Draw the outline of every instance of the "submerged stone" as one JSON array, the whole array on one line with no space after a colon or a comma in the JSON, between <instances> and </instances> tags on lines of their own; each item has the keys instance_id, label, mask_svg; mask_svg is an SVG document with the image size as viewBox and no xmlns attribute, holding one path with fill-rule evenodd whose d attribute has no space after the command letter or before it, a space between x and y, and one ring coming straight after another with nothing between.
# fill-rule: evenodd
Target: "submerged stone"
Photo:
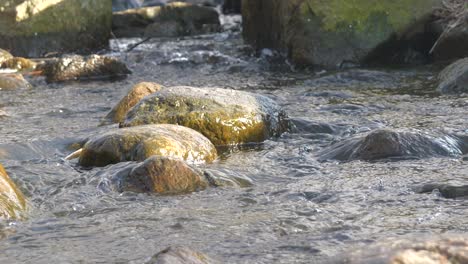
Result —
<instances>
[{"instance_id":1,"label":"submerged stone","mask_svg":"<svg viewBox=\"0 0 468 264\"><path fill-rule=\"evenodd\" d=\"M126 175L120 179L119 191L146 192L162 194L179 194L188 193L205 189L208 185L208 184L203 175L189 166L184 160L170 157L152 156L134 168Z\"/></svg>"},{"instance_id":2,"label":"submerged stone","mask_svg":"<svg viewBox=\"0 0 468 264\"><path fill-rule=\"evenodd\" d=\"M299 65L318 65L335 68L347 63L362 63L400 60L412 62L412 57L418 57L419 52L423 57L428 56L431 40L435 41L437 36L427 35L424 29L424 24L428 22L434 7L441 5L441 0L402 0L386 1L364 0L348 2L340 0L244 0L242 4L243 24L243 38L258 49L269 48L276 49L288 55L292 62Z\"/></svg>"},{"instance_id":3,"label":"submerged stone","mask_svg":"<svg viewBox=\"0 0 468 264\"><path fill-rule=\"evenodd\" d=\"M65 56L61 58L49 61L42 65L40 69L46 77L46 82L61 82L75 80L109 79L116 78L123 78L130 74L131 72L124 63L115 58L105 56L93 55L85 57L77 55L71 55L69 56Z\"/></svg>"},{"instance_id":4,"label":"submerged stone","mask_svg":"<svg viewBox=\"0 0 468 264\"><path fill-rule=\"evenodd\" d=\"M395 158L399 159L406 158L422 158L442 156L458 156L463 154L465 150L465 142L456 136L450 136L434 137L416 133L391 131L391 130L380 129L371 132L365 136L344 140L343 142L337 143L319 152L318 155L322 160L339 160L343 161L354 160L375 160L391 158Z\"/></svg>"},{"instance_id":5,"label":"submerged stone","mask_svg":"<svg viewBox=\"0 0 468 264\"><path fill-rule=\"evenodd\" d=\"M434 191L434 190L438 190L442 196L442 197L447 198L468 198L468 185L459 185L445 184L429 183L431 184L426 184L415 188L416 193L430 193Z\"/></svg>"},{"instance_id":6,"label":"submerged stone","mask_svg":"<svg viewBox=\"0 0 468 264\"><path fill-rule=\"evenodd\" d=\"M438 89L441 93L446 94L468 93L468 56L467 58L461 59L451 64L444 69L439 75L439 84Z\"/></svg>"},{"instance_id":7,"label":"submerged stone","mask_svg":"<svg viewBox=\"0 0 468 264\"><path fill-rule=\"evenodd\" d=\"M5 170L1 164L0 166L0 220L9 219L17 219L22 218L22 215L26 209L26 201L22 192L18 189L14 183L10 178Z\"/></svg>"},{"instance_id":8,"label":"submerged stone","mask_svg":"<svg viewBox=\"0 0 468 264\"><path fill-rule=\"evenodd\" d=\"M128 111L135 105L144 97L160 90L162 86L158 84L149 82L142 82L137 84L128 92L126 96L121 99L117 105L112 108L105 118L107 122L108 121L114 123L118 123L123 122Z\"/></svg>"},{"instance_id":9,"label":"submerged stone","mask_svg":"<svg viewBox=\"0 0 468 264\"><path fill-rule=\"evenodd\" d=\"M92 138L84 145L79 156L79 164L86 167L95 166L104 166L125 161L142 161L154 155L181 158L189 162L196 163L210 162L216 159L217 153L213 144L205 137L201 134L189 128L175 125L165 124L159 125L148 125L114 130Z\"/></svg>"},{"instance_id":10,"label":"submerged stone","mask_svg":"<svg viewBox=\"0 0 468 264\"><path fill-rule=\"evenodd\" d=\"M186 247L176 246L172 246L158 253L149 260L146 264L211 264L216 263L206 255L202 253L198 252Z\"/></svg>"},{"instance_id":11,"label":"submerged stone","mask_svg":"<svg viewBox=\"0 0 468 264\"><path fill-rule=\"evenodd\" d=\"M13 73L11 74L0 74L0 91L3 90L9 90L24 89L28 89L32 87L30 83L20 74Z\"/></svg>"},{"instance_id":12,"label":"submerged stone","mask_svg":"<svg viewBox=\"0 0 468 264\"><path fill-rule=\"evenodd\" d=\"M121 126L127 127L148 124L159 124L163 123L176 124L189 127L201 133L211 140L215 145L228 145L261 142L272 136L278 136L289 128L285 112L272 100L264 96L246 92L219 88L198 88L181 86L164 88L157 92L144 98L130 110Z\"/></svg>"},{"instance_id":13,"label":"submerged stone","mask_svg":"<svg viewBox=\"0 0 468 264\"><path fill-rule=\"evenodd\" d=\"M176 2L160 6L145 7L117 12L113 13L113 32L118 37L169 37L193 35L204 34L218 31L220 27L219 16L217 12L212 8L202 6L192 5L188 3Z\"/></svg>"},{"instance_id":14,"label":"submerged stone","mask_svg":"<svg viewBox=\"0 0 468 264\"><path fill-rule=\"evenodd\" d=\"M14 0L1 0L0 5L0 47L10 50L14 54L18 56L33 57L40 57L49 52L71 52L80 51L87 52L107 46L111 31L112 13L112 0L31 0L24 1Z\"/></svg>"}]
</instances>

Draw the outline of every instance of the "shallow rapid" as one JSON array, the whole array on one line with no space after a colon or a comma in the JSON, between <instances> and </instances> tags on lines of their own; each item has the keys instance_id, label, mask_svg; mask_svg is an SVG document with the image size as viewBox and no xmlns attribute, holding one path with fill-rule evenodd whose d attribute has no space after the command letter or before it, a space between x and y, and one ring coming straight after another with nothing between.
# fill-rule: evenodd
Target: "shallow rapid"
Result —
<instances>
[{"instance_id":1,"label":"shallow rapid","mask_svg":"<svg viewBox=\"0 0 468 264\"><path fill-rule=\"evenodd\" d=\"M438 192L416 193L414 187L428 183L466 184L468 177L466 156L439 156L411 159L343 162L331 160L321 161L317 154L332 144L379 129L397 129L402 131L435 134L468 134L468 96L439 96L435 87L436 66L390 69L345 69L335 72L296 69L267 49L255 56L252 49L243 44L239 32L228 31L223 33L178 39L152 39L137 46L138 39L113 40L109 54L124 60L134 73L121 81L49 84L42 79L32 79L33 90L0 91L0 161L28 198L31 210L26 221L0 222L0 263L141 263L169 245L182 245L192 247L224 263L315 263L326 262L338 255L390 238L416 238L440 234L460 234L468 232L468 202L467 198L445 199ZM86 170L73 161L63 160L72 151L68 145L117 126L99 126L105 116L133 85L141 81L152 81L168 86L180 85L237 89L266 95L280 104L288 113L293 126L289 132L254 146L222 150L220 158L212 164L198 165L203 169L219 175L231 175L252 183L245 187L219 187L181 196L163 196L112 191L108 183L117 172L132 163L127 162Z\"/></svg>"}]
</instances>

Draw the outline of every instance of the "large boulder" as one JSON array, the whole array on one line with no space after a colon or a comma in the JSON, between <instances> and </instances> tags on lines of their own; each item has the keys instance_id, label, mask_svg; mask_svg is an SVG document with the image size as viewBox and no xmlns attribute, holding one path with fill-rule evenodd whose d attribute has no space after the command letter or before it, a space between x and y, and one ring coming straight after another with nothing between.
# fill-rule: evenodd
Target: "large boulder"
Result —
<instances>
[{"instance_id":1,"label":"large boulder","mask_svg":"<svg viewBox=\"0 0 468 264\"><path fill-rule=\"evenodd\" d=\"M132 87L132 88L127 94L127 95L122 98L117 105L112 108L105 118L104 124L109 122L114 123L118 123L123 122L128 111L140 101L144 97L160 90L162 86L158 84L149 82L141 82Z\"/></svg>"},{"instance_id":2,"label":"large boulder","mask_svg":"<svg viewBox=\"0 0 468 264\"><path fill-rule=\"evenodd\" d=\"M439 84L438 89L441 93L446 94L468 93L468 56L467 58L461 59L451 64L444 69L439 75Z\"/></svg>"},{"instance_id":3,"label":"large boulder","mask_svg":"<svg viewBox=\"0 0 468 264\"><path fill-rule=\"evenodd\" d=\"M140 164L124 175L120 175L119 191L126 191L151 193L166 194L179 194L188 193L204 189L209 185L202 173L190 167L184 160L177 158L157 156L152 156Z\"/></svg>"},{"instance_id":4,"label":"large boulder","mask_svg":"<svg viewBox=\"0 0 468 264\"><path fill-rule=\"evenodd\" d=\"M466 1L460 0L452 0L448 1L444 1L444 8L442 8L435 14L438 15L438 19L430 24L430 25L440 36L432 48L431 51L435 60L440 61L445 61L468 57L468 6L466 6Z\"/></svg>"},{"instance_id":5,"label":"large boulder","mask_svg":"<svg viewBox=\"0 0 468 264\"><path fill-rule=\"evenodd\" d=\"M74 0L4 0L0 2L0 47L9 50L16 56L39 57L49 52L58 52L87 51L106 47L110 36L112 19L112 0L82 0L78 1Z\"/></svg>"},{"instance_id":6,"label":"large boulder","mask_svg":"<svg viewBox=\"0 0 468 264\"><path fill-rule=\"evenodd\" d=\"M88 140L79 153L79 164L86 167L97 166L104 166L124 161L143 161L153 155L181 158L189 162L196 163L210 162L216 159L217 155L216 149L210 141L201 134L189 128L175 125L165 124L159 125L150 125L119 129L115 129L106 133L99 135Z\"/></svg>"},{"instance_id":7,"label":"large boulder","mask_svg":"<svg viewBox=\"0 0 468 264\"><path fill-rule=\"evenodd\" d=\"M382 1L368 0L349 1L333 0L328 1L318 0L243 0L242 4L243 24L243 34L246 41L259 49L266 48L276 49L288 55L292 62L299 65L319 65L334 68L348 62L359 63L389 62L387 60L395 60L403 62L419 56L414 53L428 56L431 46L437 37L425 32L424 25L429 19L434 7L439 6L442 0L386 0Z\"/></svg>"},{"instance_id":8,"label":"large boulder","mask_svg":"<svg viewBox=\"0 0 468 264\"><path fill-rule=\"evenodd\" d=\"M125 78L131 72L123 62L115 58L105 56L93 55L87 56L85 57L77 55L69 55L56 59L48 60L43 64L38 66L38 69L42 71L42 74L46 76L46 81L50 83L53 82L61 82L77 80L109 79L116 79Z\"/></svg>"},{"instance_id":9,"label":"large boulder","mask_svg":"<svg viewBox=\"0 0 468 264\"><path fill-rule=\"evenodd\" d=\"M20 74L13 73L9 74L1 74L0 72L0 91L11 90L23 89L27 89L32 87L28 81Z\"/></svg>"},{"instance_id":10,"label":"large boulder","mask_svg":"<svg viewBox=\"0 0 468 264\"><path fill-rule=\"evenodd\" d=\"M271 99L261 95L240 91L216 88L198 88L181 86L179 87L167 87L142 99L138 104L133 107L122 124L125 127L147 124L176 124L189 127L201 133L211 140L215 145L228 145L261 142L272 136L277 136L289 128L285 112Z\"/></svg>"},{"instance_id":11,"label":"large boulder","mask_svg":"<svg viewBox=\"0 0 468 264\"><path fill-rule=\"evenodd\" d=\"M2 165L0 165L0 220L9 219L18 219L23 217L24 212L26 209L26 201L22 192L18 189L14 183L9 177Z\"/></svg>"},{"instance_id":12,"label":"large boulder","mask_svg":"<svg viewBox=\"0 0 468 264\"><path fill-rule=\"evenodd\" d=\"M193 250L187 247L177 246L171 246L153 256L146 264L204 264L217 263L214 261L204 254Z\"/></svg>"},{"instance_id":13,"label":"large boulder","mask_svg":"<svg viewBox=\"0 0 468 264\"><path fill-rule=\"evenodd\" d=\"M172 37L203 34L218 31L220 27L219 14L212 8L179 2L175 2L162 6L145 7L117 12L113 14L113 33L118 37Z\"/></svg>"},{"instance_id":14,"label":"large boulder","mask_svg":"<svg viewBox=\"0 0 468 264\"><path fill-rule=\"evenodd\" d=\"M339 160L343 161L354 160L375 160L393 158L399 159L437 157L438 156L461 156L466 150L466 142L461 138L454 136L447 136L435 137L419 133L401 132L383 129L379 129L371 132L365 136L348 139L333 145L319 152L318 155L322 160Z\"/></svg>"}]
</instances>

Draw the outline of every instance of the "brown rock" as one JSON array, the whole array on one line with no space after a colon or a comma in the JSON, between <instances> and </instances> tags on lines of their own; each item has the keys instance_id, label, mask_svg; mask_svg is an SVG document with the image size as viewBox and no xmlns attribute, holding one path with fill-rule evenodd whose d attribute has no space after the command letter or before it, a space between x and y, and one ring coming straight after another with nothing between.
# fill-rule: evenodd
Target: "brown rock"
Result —
<instances>
[{"instance_id":1,"label":"brown rock","mask_svg":"<svg viewBox=\"0 0 468 264\"><path fill-rule=\"evenodd\" d=\"M126 115L129 110L135 105L144 97L155 92L161 90L162 86L158 84L149 82L142 82L137 84L128 92L126 96L121 99L117 105L113 107L106 117L105 116L106 121L109 121L113 123L119 123L124 121Z\"/></svg>"},{"instance_id":2,"label":"brown rock","mask_svg":"<svg viewBox=\"0 0 468 264\"><path fill-rule=\"evenodd\" d=\"M22 218L22 215L26 208L26 200L21 192L10 178L5 170L0 163L0 219L15 219Z\"/></svg>"},{"instance_id":3,"label":"brown rock","mask_svg":"<svg viewBox=\"0 0 468 264\"><path fill-rule=\"evenodd\" d=\"M31 88L31 86L28 81L24 79L24 77L20 74L13 73L11 74L0 74L0 91L3 90L7 90L26 89Z\"/></svg>"},{"instance_id":4,"label":"brown rock","mask_svg":"<svg viewBox=\"0 0 468 264\"><path fill-rule=\"evenodd\" d=\"M5 60L1 65L1 68L8 69L14 69L19 71L30 70L34 70L36 67L36 63L28 59L20 57L16 57Z\"/></svg>"},{"instance_id":5,"label":"brown rock","mask_svg":"<svg viewBox=\"0 0 468 264\"><path fill-rule=\"evenodd\" d=\"M121 191L146 192L165 194L177 194L188 193L204 189L209 185L201 174L190 167L182 159L157 156L152 156L136 167L132 169L128 176L124 177L121 186Z\"/></svg>"}]
</instances>

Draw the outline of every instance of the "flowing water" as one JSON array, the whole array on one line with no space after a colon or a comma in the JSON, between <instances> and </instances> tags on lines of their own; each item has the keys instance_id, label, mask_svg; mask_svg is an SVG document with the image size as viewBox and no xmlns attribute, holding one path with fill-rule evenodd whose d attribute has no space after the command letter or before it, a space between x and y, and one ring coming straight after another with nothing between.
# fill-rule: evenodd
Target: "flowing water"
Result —
<instances>
[{"instance_id":1,"label":"flowing water","mask_svg":"<svg viewBox=\"0 0 468 264\"><path fill-rule=\"evenodd\" d=\"M169 245L185 245L201 251L223 263L323 263L338 255L390 238L414 238L443 234L466 234L468 230L468 199L445 199L437 193L419 194L413 191L413 187L426 183L466 183L468 178L467 159L463 157L448 157L374 162L354 161L348 162L318 161L317 152L333 143L379 128L393 128L424 133L468 133L468 97L438 96L434 83L438 67L383 69L350 69L334 72L295 69L267 49L253 57L251 48L243 44L239 32L229 31L217 34L179 39L152 39L126 52L121 52L138 39L112 41L112 55L125 60L133 72L127 79L113 82L99 81L80 83L47 84L41 79L31 79L34 88L30 90L4 91L0 92L0 161L29 199L30 211L26 221L0 222L0 263L141 263ZM99 127L100 121L130 88L139 81L154 81L167 86L180 85L218 87L243 90L270 96L286 109L295 126L291 131L253 147L224 151L217 162L201 167L214 173L251 179L253 185L243 188L212 188L188 195L170 196L113 192L106 189L106 181L129 162L90 170L81 169L75 162L62 159L70 153L67 145L110 127Z\"/></svg>"}]
</instances>

